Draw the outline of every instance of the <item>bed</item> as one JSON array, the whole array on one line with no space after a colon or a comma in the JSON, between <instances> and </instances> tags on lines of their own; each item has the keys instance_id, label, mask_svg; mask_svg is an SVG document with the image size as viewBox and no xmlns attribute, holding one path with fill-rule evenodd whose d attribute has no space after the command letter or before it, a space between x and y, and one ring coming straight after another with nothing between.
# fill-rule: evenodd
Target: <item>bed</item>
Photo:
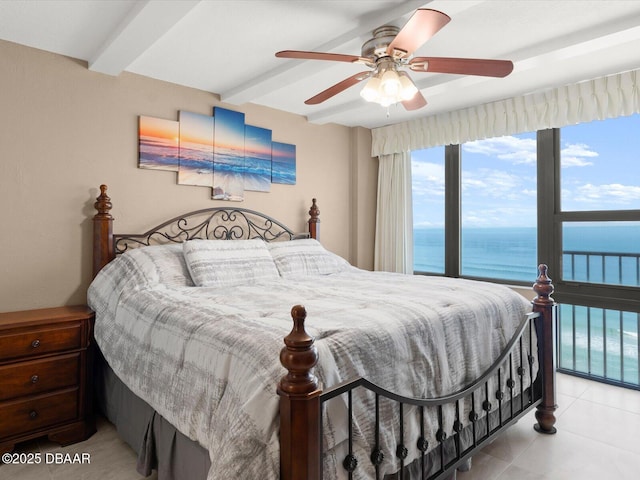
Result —
<instances>
[{"instance_id":1,"label":"bed","mask_svg":"<svg viewBox=\"0 0 640 480\"><path fill-rule=\"evenodd\" d=\"M138 471L146 476L157 468L160 479L254 478L292 480L347 479L453 479L458 468L467 468L474 453L535 407L538 432L555 433L554 342L555 305L550 295L554 291L543 264L533 288L537 295L531 305L505 286L469 280L370 272L357 269L319 244L319 211L315 199L309 212L309 233L297 234L271 217L247 209L219 207L191 212L163 223L142 234L113 234L112 203L103 184L94 215L94 277L87 297L96 314L95 339L104 360L97 376L97 401L123 437L138 453Z\"/></svg>"}]
</instances>

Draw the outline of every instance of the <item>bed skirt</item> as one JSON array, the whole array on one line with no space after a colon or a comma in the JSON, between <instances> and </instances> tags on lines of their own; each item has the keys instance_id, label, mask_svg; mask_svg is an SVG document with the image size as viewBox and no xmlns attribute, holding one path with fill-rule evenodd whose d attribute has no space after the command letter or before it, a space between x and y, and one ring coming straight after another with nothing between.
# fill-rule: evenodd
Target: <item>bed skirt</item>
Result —
<instances>
[{"instance_id":1,"label":"bed skirt","mask_svg":"<svg viewBox=\"0 0 640 480\"><path fill-rule=\"evenodd\" d=\"M115 374L101 357L96 368L95 386L96 390L96 403L101 412L116 428L121 439L125 441L137 454L137 472L146 477L150 475L154 469L158 471L158 480L205 480L211 464L207 450L181 433L171 424L131 391Z\"/></svg>"}]
</instances>

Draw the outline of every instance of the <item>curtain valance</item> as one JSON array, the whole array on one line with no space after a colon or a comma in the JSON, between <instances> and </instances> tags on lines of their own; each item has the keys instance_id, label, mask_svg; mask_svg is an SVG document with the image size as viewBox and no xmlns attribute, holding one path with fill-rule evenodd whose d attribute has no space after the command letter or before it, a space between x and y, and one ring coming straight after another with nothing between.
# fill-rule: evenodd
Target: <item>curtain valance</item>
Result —
<instances>
[{"instance_id":1,"label":"curtain valance","mask_svg":"<svg viewBox=\"0 0 640 480\"><path fill-rule=\"evenodd\" d=\"M386 155L442 145L457 144L480 139L521 133L634 114L640 112L640 70L634 70L561 87L455 111L417 119L372 130L372 156Z\"/></svg>"}]
</instances>

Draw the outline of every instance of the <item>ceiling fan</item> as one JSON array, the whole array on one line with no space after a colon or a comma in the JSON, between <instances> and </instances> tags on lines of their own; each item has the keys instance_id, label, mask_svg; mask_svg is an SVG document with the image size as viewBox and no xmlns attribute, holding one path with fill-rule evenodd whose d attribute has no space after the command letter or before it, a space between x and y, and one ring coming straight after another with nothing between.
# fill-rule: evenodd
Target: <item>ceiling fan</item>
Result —
<instances>
[{"instance_id":1,"label":"ceiling fan","mask_svg":"<svg viewBox=\"0 0 640 480\"><path fill-rule=\"evenodd\" d=\"M324 60L363 64L372 69L358 73L341 81L307 100L303 103L310 105L319 104L365 79L369 79L360 94L365 100L375 102L387 107L400 102L406 110L415 110L421 108L428 103L405 71L405 67L415 72L426 72L501 77L507 76L513 69L513 62L505 60L477 59L438 57L412 57L413 52L433 36L451 20L449 16L439 11L431 9L417 9L402 29L392 26L383 26L373 30L373 37L362 45L361 56L316 52L288 50L277 52L275 57L284 58L314 60Z\"/></svg>"}]
</instances>

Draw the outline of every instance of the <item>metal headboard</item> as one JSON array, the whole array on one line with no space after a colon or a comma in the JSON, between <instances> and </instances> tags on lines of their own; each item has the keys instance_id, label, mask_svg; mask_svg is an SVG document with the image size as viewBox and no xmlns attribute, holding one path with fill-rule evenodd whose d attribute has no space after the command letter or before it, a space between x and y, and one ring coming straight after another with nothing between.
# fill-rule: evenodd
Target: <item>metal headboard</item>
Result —
<instances>
[{"instance_id":1,"label":"metal headboard","mask_svg":"<svg viewBox=\"0 0 640 480\"><path fill-rule=\"evenodd\" d=\"M289 240L309 237L309 233L296 233L280 222L271 217L256 211L242 208L215 207L196 211L178 216L159 225L142 234L114 234L114 254L120 254L135 247L173 243L181 243L188 240L197 239L236 240L243 239L261 239L268 242L282 240Z\"/></svg>"}]
</instances>

